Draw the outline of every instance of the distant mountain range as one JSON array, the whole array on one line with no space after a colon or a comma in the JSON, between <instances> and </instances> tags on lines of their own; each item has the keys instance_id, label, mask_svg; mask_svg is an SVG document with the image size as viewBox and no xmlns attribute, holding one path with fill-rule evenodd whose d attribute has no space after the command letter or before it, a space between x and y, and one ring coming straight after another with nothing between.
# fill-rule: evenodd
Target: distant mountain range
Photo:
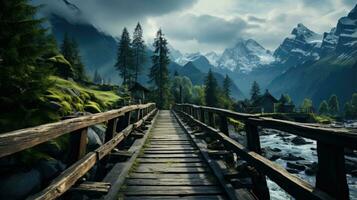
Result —
<instances>
[{"instance_id":1,"label":"distant mountain range","mask_svg":"<svg viewBox=\"0 0 357 200\"><path fill-rule=\"evenodd\" d=\"M316 33L302 24L298 25L292 29L291 35L285 38L276 50L272 52L266 49L253 39L239 39L236 43L219 54L215 52L203 53L184 54L169 45L171 61L170 72L178 71L182 75L188 76L194 84L203 84L203 78L210 68L214 71L219 83L227 73L234 82L233 94L235 98L249 97L249 91L253 81L257 81L263 89L268 88L276 97L283 93L289 93L295 102L300 103L304 97L311 97L316 104L333 93L341 95L341 103L350 98L352 92L357 91L355 73L357 54L357 12L356 6L347 16L340 19L335 28L323 34ZM103 76L115 83L122 82L114 68L116 53L117 39L100 31L90 24L72 24L60 16L50 14L49 18L52 30L59 43L66 32L78 41L82 58L89 74L93 74L94 70L98 69ZM147 84L149 68L151 64L150 56L153 51L148 48L147 61L143 67L143 74L140 78L140 83Z\"/></svg>"},{"instance_id":2,"label":"distant mountain range","mask_svg":"<svg viewBox=\"0 0 357 200\"><path fill-rule=\"evenodd\" d=\"M338 20L337 26L330 31L323 34L316 33L300 23L291 31L291 35L284 39L277 49L272 53L257 42L252 39L244 40L239 40L233 47L225 49L221 56L213 52L206 54L197 53L193 54L187 54L175 59L178 63L184 64L190 61L203 71L206 70L200 68L211 68L216 72L223 74L229 74L236 84L243 92L245 96L249 96L249 91L253 81L257 81L262 88L268 88L275 96L279 96L283 93L289 93L295 102L299 103L306 97L312 99L316 105L333 94L338 94L342 103L349 99L352 93L357 91L357 75L356 71L357 53L357 8L355 7L348 15Z\"/></svg>"}]
</instances>

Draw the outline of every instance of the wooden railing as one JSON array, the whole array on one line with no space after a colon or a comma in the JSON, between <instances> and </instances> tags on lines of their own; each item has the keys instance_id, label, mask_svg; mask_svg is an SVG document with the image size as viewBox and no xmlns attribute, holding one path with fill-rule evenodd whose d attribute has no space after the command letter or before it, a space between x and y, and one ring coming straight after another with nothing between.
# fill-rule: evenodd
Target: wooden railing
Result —
<instances>
[{"instance_id":1,"label":"wooden railing","mask_svg":"<svg viewBox=\"0 0 357 200\"><path fill-rule=\"evenodd\" d=\"M136 128L140 126L152 115L156 112L156 106L153 102L148 104L134 105L128 106L102 113L94 114L43 125L5 133L0 135L0 158L27 149L65 134L71 134L71 148L76 148L70 153L73 158L73 164L52 181L45 189L38 193L27 198L30 199L55 199L64 193L73 185L99 161L107 155ZM100 123L107 123L107 127L105 135L105 143L94 151L86 152L87 134L88 127ZM135 124L129 120L135 118ZM133 112L137 116L130 117Z\"/></svg>"},{"instance_id":2,"label":"wooden railing","mask_svg":"<svg viewBox=\"0 0 357 200\"><path fill-rule=\"evenodd\" d=\"M306 125L294 122L261 117L259 115L239 113L232 111L223 109L187 104L178 104L174 106L174 110L179 113L188 118L222 142L226 148L232 151L255 168L260 174L257 179L253 180L253 192L261 199L270 199L265 176L267 176L287 192L297 199L349 199L349 190L346 176L345 167L344 148L357 149L357 134L352 133L342 129L324 128ZM275 129L317 141L318 168L315 187L288 172L284 168L260 155L261 149L258 127ZM245 125L247 143L245 147L228 136L228 118L242 121ZM219 130L214 128L215 122L219 122L218 124Z\"/></svg>"}]
</instances>

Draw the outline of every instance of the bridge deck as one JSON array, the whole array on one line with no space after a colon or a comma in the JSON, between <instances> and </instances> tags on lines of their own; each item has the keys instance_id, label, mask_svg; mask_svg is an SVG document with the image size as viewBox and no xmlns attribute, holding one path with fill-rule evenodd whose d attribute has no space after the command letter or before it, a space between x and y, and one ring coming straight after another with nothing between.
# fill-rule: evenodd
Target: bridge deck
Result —
<instances>
[{"instance_id":1,"label":"bridge deck","mask_svg":"<svg viewBox=\"0 0 357 200\"><path fill-rule=\"evenodd\" d=\"M179 125L173 115L168 111L160 111L156 122L144 147L144 151L138 158L125 182L125 184L122 188L120 196L125 199L216 199L225 199L223 191L218 182L206 164L199 151L193 143L190 138Z\"/></svg>"}]
</instances>

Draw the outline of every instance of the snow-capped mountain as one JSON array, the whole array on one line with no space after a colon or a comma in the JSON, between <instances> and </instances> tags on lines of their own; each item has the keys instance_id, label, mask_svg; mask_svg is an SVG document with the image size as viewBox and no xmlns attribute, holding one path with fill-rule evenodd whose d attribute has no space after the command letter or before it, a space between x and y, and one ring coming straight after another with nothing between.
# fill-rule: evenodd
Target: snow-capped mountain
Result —
<instances>
[{"instance_id":1,"label":"snow-capped mountain","mask_svg":"<svg viewBox=\"0 0 357 200\"><path fill-rule=\"evenodd\" d=\"M254 40L252 39L245 40L241 38L235 45L234 47L225 49L222 55L218 61L218 67L228 69L232 71L247 73L260 66L266 64L268 64L274 61L274 57L269 50L267 50Z\"/></svg>"},{"instance_id":2,"label":"snow-capped mountain","mask_svg":"<svg viewBox=\"0 0 357 200\"><path fill-rule=\"evenodd\" d=\"M283 43L274 51L274 56L278 62L283 63L287 65L294 66L302 63L308 60L316 60L320 58L319 54L319 50L321 46L322 39L322 35L316 33L312 31L302 24L300 22L292 31L290 36L284 39Z\"/></svg>"},{"instance_id":3,"label":"snow-capped mountain","mask_svg":"<svg viewBox=\"0 0 357 200\"><path fill-rule=\"evenodd\" d=\"M175 62L182 66L186 65L188 62L192 62L198 59L203 56L201 53L197 52L193 53L187 53L181 56L174 59Z\"/></svg>"},{"instance_id":4,"label":"snow-capped mountain","mask_svg":"<svg viewBox=\"0 0 357 200\"><path fill-rule=\"evenodd\" d=\"M221 55L220 55L213 51L212 51L210 52L209 52L203 55L208 59L208 60L211 65L216 67L218 66L218 62L220 58Z\"/></svg>"},{"instance_id":5,"label":"snow-capped mountain","mask_svg":"<svg viewBox=\"0 0 357 200\"><path fill-rule=\"evenodd\" d=\"M357 4L350 12L347 16L340 18L337 24L335 35L338 37L338 41L336 47L336 51L340 53L345 52L352 49L356 50L357 44Z\"/></svg>"}]
</instances>

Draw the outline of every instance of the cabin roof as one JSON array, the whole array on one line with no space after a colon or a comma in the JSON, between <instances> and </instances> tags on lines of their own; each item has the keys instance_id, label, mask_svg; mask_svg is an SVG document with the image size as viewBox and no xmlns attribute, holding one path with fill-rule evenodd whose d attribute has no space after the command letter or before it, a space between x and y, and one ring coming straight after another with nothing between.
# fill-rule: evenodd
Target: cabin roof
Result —
<instances>
[{"instance_id":1,"label":"cabin roof","mask_svg":"<svg viewBox=\"0 0 357 200\"><path fill-rule=\"evenodd\" d=\"M263 101L268 100L268 101L272 101L273 103L277 103L278 101L274 96L273 97L267 89L266 92L263 94L265 95L263 95L253 102L254 105L261 105Z\"/></svg>"},{"instance_id":2,"label":"cabin roof","mask_svg":"<svg viewBox=\"0 0 357 200\"><path fill-rule=\"evenodd\" d=\"M150 90L139 83L137 82L135 82L129 89L129 91L139 91L150 92Z\"/></svg>"}]
</instances>

